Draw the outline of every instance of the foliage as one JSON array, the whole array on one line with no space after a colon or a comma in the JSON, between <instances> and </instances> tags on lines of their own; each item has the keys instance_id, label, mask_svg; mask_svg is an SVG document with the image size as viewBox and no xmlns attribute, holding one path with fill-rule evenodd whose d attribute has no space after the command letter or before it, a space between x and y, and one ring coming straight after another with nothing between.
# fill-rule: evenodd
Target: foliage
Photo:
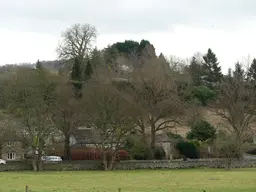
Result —
<instances>
[{"instance_id":1,"label":"foliage","mask_svg":"<svg viewBox=\"0 0 256 192\"><path fill-rule=\"evenodd\" d=\"M196 139L200 141L206 141L210 139L214 139L216 134L216 130L209 122L202 120L201 120L192 125L191 130L187 135L187 138L190 139Z\"/></svg>"},{"instance_id":2,"label":"foliage","mask_svg":"<svg viewBox=\"0 0 256 192\"><path fill-rule=\"evenodd\" d=\"M117 156L116 154L117 158L116 156L117 160L129 160L130 159L129 154L126 150L120 150L118 151L117 152Z\"/></svg>"},{"instance_id":3,"label":"foliage","mask_svg":"<svg viewBox=\"0 0 256 192\"><path fill-rule=\"evenodd\" d=\"M217 58L214 52L209 48L207 52L208 53L203 56L203 77L204 75L203 79L207 86L211 87L212 88L219 84L221 82L223 75L221 71L221 66L219 66L219 63Z\"/></svg>"},{"instance_id":4,"label":"foliage","mask_svg":"<svg viewBox=\"0 0 256 192\"><path fill-rule=\"evenodd\" d=\"M161 160L165 158L165 152L163 148L161 147L156 147L153 149L154 157L156 160Z\"/></svg>"},{"instance_id":5,"label":"foliage","mask_svg":"<svg viewBox=\"0 0 256 192\"><path fill-rule=\"evenodd\" d=\"M42 69L43 67L42 63L38 60L36 64L36 69Z\"/></svg>"},{"instance_id":6,"label":"foliage","mask_svg":"<svg viewBox=\"0 0 256 192\"><path fill-rule=\"evenodd\" d=\"M176 134L172 132L168 132L167 135L170 139L175 139L179 140L183 139L181 135L180 134Z\"/></svg>"},{"instance_id":7,"label":"foliage","mask_svg":"<svg viewBox=\"0 0 256 192\"><path fill-rule=\"evenodd\" d=\"M194 56L193 56L188 67L188 70L192 80L192 82L194 86L198 86L202 85L202 79L203 71L201 62Z\"/></svg>"},{"instance_id":8,"label":"foliage","mask_svg":"<svg viewBox=\"0 0 256 192\"><path fill-rule=\"evenodd\" d=\"M179 152L187 158L195 159L199 158L199 152L196 146L191 142L184 141L180 141L175 147L175 148L180 151Z\"/></svg>"},{"instance_id":9,"label":"foliage","mask_svg":"<svg viewBox=\"0 0 256 192\"><path fill-rule=\"evenodd\" d=\"M149 155L149 148L147 144L145 142L141 137L137 135L131 134L126 140L124 147L125 150L130 154L132 159L139 160L147 160Z\"/></svg>"},{"instance_id":10,"label":"foliage","mask_svg":"<svg viewBox=\"0 0 256 192\"><path fill-rule=\"evenodd\" d=\"M71 159L74 160L100 160L101 158L100 150L99 149L89 148L73 148L71 151Z\"/></svg>"},{"instance_id":11,"label":"foliage","mask_svg":"<svg viewBox=\"0 0 256 192\"><path fill-rule=\"evenodd\" d=\"M195 98L200 101L203 106L206 106L208 102L214 99L215 99L216 95L215 91L212 90L206 86L196 86L198 87L194 87L191 93L192 98Z\"/></svg>"},{"instance_id":12,"label":"foliage","mask_svg":"<svg viewBox=\"0 0 256 192\"><path fill-rule=\"evenodd\" d=\"M256 59L254 58L250 66L248 73L248 80L252 80L255 81L256 79Z\"/></svg>"},{"instance_id":13,"label":"foliage","mask_svg":"<svg viewBox=\"0 0 256 192\"><path fill-rule=\"evenodd\" d=\"M143 144L138 144L140 145L134 145L131 150L131 153L134 159L137 160L147 160L149 157L149 149L147 145Z\"/></svg>"},{"instance_id":14,"label":"foliage","mask_svg":"<svg viewBox=\"0 0 256 192\"><path fill-rule=\"evenodd\" d=\"M252 149L246 152L251 155L256 155L256 148Z\"/></svg>"},{"instance_id":15,"label":"foliage","mask_svg":"<svg viewBox=\"0 0 256 192\"><path fill-rule=\"evenodd\" d=\"M126 40L123 42L118 42L114 44L109 48L112 49L116 49L119 53L128 55L132 53L133 54L137 55L141 55L142 52L146 46L150 44L150 42L146 40L141 40L141 42L140 43L132 40Z\"/></svg>"},{"instance_id":16,"label":"foliage","mask_svg":"<svg viewBox=\"0 0 256 192\"><path fill-rule=\"evenodd\" d=\"M90 79L93 73L93 71L91 63L89 59L88 60L85 68L84 75L84 80L86 81Z\"/></svg>"}]
</instances>

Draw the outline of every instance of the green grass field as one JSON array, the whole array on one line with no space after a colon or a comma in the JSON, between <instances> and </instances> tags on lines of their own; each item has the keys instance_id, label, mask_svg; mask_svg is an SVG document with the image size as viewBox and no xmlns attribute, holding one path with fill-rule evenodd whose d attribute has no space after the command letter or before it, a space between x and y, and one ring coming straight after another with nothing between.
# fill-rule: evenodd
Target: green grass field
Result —
<instances>
[{"instance_id":1,"label":"green grass field","mask_svg":"<svg viewBox=\"0 0 256 192\"><path fill-rule=\"evenodd\" d=\"M124 171L102 172L98 171L76 172L44 172L40 173L28 172L4 172L0 173L0 192L25 192L25 185L28 185L31 192L117 192L119 187L124 192L203 192L204 189L207 192L256 192L256 169L236 169L231 171L207 169L191 169L189 170L148 170Z\"/></svg>"}]
</instances>

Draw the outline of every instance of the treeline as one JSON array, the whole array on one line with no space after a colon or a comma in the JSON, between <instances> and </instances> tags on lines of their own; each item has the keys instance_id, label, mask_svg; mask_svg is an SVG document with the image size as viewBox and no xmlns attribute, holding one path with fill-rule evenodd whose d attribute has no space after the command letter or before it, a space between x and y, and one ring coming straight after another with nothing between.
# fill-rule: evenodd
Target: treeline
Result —
<instances>
[{"instance_id":1,"label":"treeline","mask_svg":"<svg viewBox=\"0 0 256 192\"><path fill-rule=\"evenodd\" d=\"M223 75L218 59L214 52L210 49L201 57L193 56L188 66L179 61L169 60L162 55L156 56L153 44L146 40L139 42L128 40L111 45L101 51L92 46L97 34L95 27L88 24L83 25L77 24L62 32L61 41L58 50L59 59L65 62L65 66L60 69L58 73L53 73L45 68L39 60L34 68L24 67L18 67L12 72L1 75L0 83L1 89L1 106L2 118L5 123L0 129L0 146L10 132L23 141L24 147L32 151L33 163L34 170L42 170L42 164L41 157L52 142L53 136L59 136L64 138L65 146L65 159L70 159L70 138L73 132L79 127L91 127L100 134L100 143L95 146L100 149L105 170L112 170L117 152L127 144L127 138L132 134L140 135L141 140L149 149L148 158L153 158L156 147L156 133L174 128L180 124L195 127L200 121L202 125L199 129L192 129L187 138L211 142L219 151L231 160L234 157L241 157L244 145L252 134L252 127L255 120L256 105L255 98L256 59L254 59L249 69L245 70L240 62L235 64L235 70L229 70L228 75ZM208 123L202 123L203 119L198 115L197 110L199 106L207 106L211 108L227 122L226 133L217 133Z\"/></svg>"}]
</instances>

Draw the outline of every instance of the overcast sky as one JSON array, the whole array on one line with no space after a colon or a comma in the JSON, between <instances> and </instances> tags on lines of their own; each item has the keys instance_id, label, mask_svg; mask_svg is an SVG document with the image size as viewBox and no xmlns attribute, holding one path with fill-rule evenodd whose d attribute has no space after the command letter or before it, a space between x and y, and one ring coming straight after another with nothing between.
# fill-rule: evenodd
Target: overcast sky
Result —
<instances>
[{"instance_id":1,"label":"overcast sky","mask_svg":"<svg viewBox=\"0 0 256 192\"><path fill-rule=\"evenodd\" d=\"M73 24L78 23L88 23L94 25L98 31L98 38L96 44L99 49L117 41L123 41L126 39L138 40L145 39L149 40L155 47L157 53L163 52L166 56L173 55L180 57L190 57L196 52L200 52L204 53L210 46L217 55L224 70L233 65L237 60L241 60L249 55L251 58L256 57L256 11L256 0L251 0L24 0L0 0L0 65L10 63L34 62L38 59L43 60L57 59L55 50L59 40L61 31Z\"/></svg>"}]
</instances>

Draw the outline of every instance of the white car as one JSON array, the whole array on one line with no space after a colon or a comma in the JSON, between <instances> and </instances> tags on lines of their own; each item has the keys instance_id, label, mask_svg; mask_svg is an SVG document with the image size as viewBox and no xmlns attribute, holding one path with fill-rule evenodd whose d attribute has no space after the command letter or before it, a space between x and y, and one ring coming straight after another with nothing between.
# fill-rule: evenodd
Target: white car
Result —
<instances>
[{"instance_id":1,"label":"white car","mask_svg":"<svg viewBox=\"0 0 256 192\"><path fill-rule=\"evenodd\" d=\"M2 159L0 159L0 164L6 164L6 161Z\"/></svg>"},{"instance_id":2,"label":"white car","mask_svg":"<svg viewBox=\"0 0 256 192\"><path fill-rule=\"evenodd\" d=\"M57 156L43 156L42 159L43 161L50 162L58 162L62 161L61 157Z\"/></svg>"}]
</instances>

